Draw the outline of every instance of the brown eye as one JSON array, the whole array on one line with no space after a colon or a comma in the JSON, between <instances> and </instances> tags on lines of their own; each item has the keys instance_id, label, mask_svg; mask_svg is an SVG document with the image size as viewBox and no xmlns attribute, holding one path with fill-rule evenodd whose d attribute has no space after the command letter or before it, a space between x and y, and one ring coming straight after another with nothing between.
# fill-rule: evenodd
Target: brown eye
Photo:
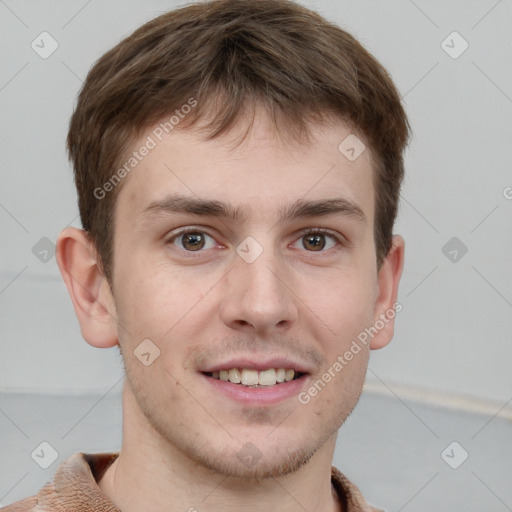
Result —
<instances>
[{"instance_id":1,"label":"brown eye","mask_svg":"<svg viewBox=\"0 0 512 512\"><path fill-rule=\"evenodd\" d=\"M302 242L304 248L309 250L316 251L321 251L325 247L326 243L325 239L325 235L321 234L308 234L303 237Z\"/></svg>"},{"instance_id":2,"label":"brown eye","mask_svg":"<svg viewBox=\"0 0 512 512\"><path fill-rule=\"evenodd\" d=\"M323 228L317 228L313 229L304 229L296 240L293 245L295 249L304 250L304 248L308 252L317 252L320 254L333 254L331 250L335 250L340 248L345 245L342 235L328 231Z\"/></svg>"},{"instance_id":3,"label":"brown eye","mask_svg":"<svg viewBox=\"0 0 512 512\"><path fill-rule=\"evenodd\" d=\"M202 249L205 245L205 238L203 233L197 232L193 232L191 233L187 233L181 236L182 240L182 246L186 249L190 251L196 251Z\"/></svg>"},{"instance_id":4,"label":"brown eye","mask_svg":"<svg viewBox=\"0 0 512 512\"><path fill-rule=\"evenodd\" d=\"M215 239L210 235L202 231L195 227L191 227L181 230L165 242L174 247L179 253L184 254L192 252L196 252L200 253L205 252L210 249L214 249L219 247Z\"/></svg>"}]
</instances>

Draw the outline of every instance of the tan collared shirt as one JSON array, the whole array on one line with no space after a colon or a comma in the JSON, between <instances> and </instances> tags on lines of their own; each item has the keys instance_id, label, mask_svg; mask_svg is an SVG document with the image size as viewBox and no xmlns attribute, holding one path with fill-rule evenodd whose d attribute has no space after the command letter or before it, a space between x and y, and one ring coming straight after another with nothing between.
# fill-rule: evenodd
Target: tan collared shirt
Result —
<instances>
[{"instance_id":1,"label":"tan collared shirt","mask_svg":"<svg viewBox=\"0 0 512 512\"><path fill-rule=\"evenodd\" d=\"M41 489L37 495L22 500L0 509L3 512L121 512L100 489L97 483L114 460L118 457L118 453L91 454L77 453L63 462L56 471L53 481ZM331 480L345 512L381 512L381 510L371 506L365 501L358 488L353 484L336 468L332 466Z\"/></svg>"}]
</instances>

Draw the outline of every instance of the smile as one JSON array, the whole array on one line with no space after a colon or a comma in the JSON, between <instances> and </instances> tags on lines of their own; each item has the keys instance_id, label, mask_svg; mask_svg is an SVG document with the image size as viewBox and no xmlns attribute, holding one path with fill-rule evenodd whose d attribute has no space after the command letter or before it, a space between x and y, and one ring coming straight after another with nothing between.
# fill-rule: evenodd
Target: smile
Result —
<instances>
[{"instance_id":1,"label":"smile","mask_svg":"<svg viewBox=\"0 0 512 512\"><path fill-rule=\"evenodd\" d=\"M271 368L259 371L258 370L242 368L230 368L232 369L209 372L205 372L205 375L222 381L249 387L261 387L272 386L298 379L302 374L294 369L276 368Z\"/></svg>"}]
</instances>

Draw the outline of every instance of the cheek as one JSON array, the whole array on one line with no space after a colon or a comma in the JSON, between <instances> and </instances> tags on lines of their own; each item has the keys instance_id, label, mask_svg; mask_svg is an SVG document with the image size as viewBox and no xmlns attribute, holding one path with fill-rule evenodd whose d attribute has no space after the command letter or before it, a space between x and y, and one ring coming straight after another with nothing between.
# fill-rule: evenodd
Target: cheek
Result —
<instances>
[{"instance_id":1,"label":"cheek","mask_svg":"<svg viewBox=\"0 0 512 512\"><path fill-rule=\"evenodd\" d=\"M138 359L133 358L133 379L139 383L146 373L147 378L154 382L165 383L165 394L176 399L181 395L175 379L181 380L186 372L185 364L190 353L196 350L196 341L209 330L214 315L208 301L203 300L209 290L204 288L209 284L203 280L191 280L189 275L184 272L176 272L162 266L156 268L138 267L146 270L136 273L135 266L119 292L122 296L118 316L122 327L118 331L123 353L127 355L134 352L144 340L149 339L159 348L158 358L151 367L152 371L146 372L147 368L140 368Z\"/></svg>"},{"instance_id":2,"label":"cheek","mask_svg":"<svg viewBox=\"0 0 512 512\"><path fill-rule=\"evenodd\" d=\"M201 290L187 283L183 272L172 271L166 265L152 266L146 261L138 261L134 257L129 263L119 267L116 305L119 319L122 325L126 325L131 337L140 336L162 340L187 313L202 297Z\"/></svg>"},{"instance_id":3,"label":"cheek","mask_svg":"<svg viewBox=\"0 0 512 512\"><path fill-rule=\"evenodd\" d=\"M337 341L353 337L370 324L372 320L375 301L376 281L369 271L365 273L354 271L341 272L324 282L323 293L313 294L309 293L311 308L331 329L331 333Z\"/></svg>"},{"instance_id":4,"label":"cheek","mask_svg":"<svg viewBox=\"0 0 512 512\"><path fill-rule=\"evenodd\" d=\"M173 318L170 312L175 311L175 305L170 301L169 296L161 287L156 287L154 282L149 277L146 279L138 279L133 275L129 283L120 290L122 297L120 301L121 306L118 310L119 319L122 325L129 332L129 336L135 343L135 340L142 337L156 340L160 340L166 331L172 327Z\"/></svg>"}]
</instances>

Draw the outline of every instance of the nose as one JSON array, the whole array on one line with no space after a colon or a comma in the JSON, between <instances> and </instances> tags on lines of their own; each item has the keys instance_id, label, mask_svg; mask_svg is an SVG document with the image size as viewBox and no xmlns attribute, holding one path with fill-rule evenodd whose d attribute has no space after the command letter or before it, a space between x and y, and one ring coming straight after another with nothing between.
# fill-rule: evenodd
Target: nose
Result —
<instances>
[{"instance_id":1,"label":"nose","mask_svg":"<svg viewBox=\"0 0 512 512\"><path fill-rule=\"evenodd\" d=\"M279 265L277 258L265 257L263 253L259 258L250 264L237 256L233 269L227 274L222 292L224 297L221 308L221 314L224 324L232 329L259 334L283 333L288 330L298 319L297 296L294 292L292 278L289 272L285 271L284 265Z\"/></svg>"}]
</instances>

